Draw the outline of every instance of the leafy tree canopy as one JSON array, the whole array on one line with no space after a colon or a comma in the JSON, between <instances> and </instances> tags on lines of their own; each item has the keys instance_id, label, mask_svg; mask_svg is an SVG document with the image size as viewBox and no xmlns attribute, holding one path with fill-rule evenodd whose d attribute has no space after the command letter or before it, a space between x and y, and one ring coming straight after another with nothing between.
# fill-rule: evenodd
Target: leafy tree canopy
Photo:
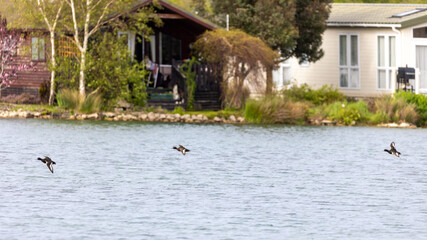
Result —
<instances>
[{"instance_id":1,"label":"leafy tree canopy","mask_svg":"<svg viewBox=\"0 0 427 240\"><path fill-rule=\"evenodd\" d=\"M296 56L302 61L306 60L314 62L323 57L323 50L321 49L322 35L326 28L325 20L329 17L330 9L329 4L332 0L225 0L210 2L214 16L209 15L209 11L200 13L206 17L212 16L211 20L222 26L226 25L226 19L225 15L228 14L231 27L240 29L252 35L260 38L270 46L273 50L280 50L282 57L286 59L292 56ZM204 0L193 0L193 2L204 2Z\"/></svg>"},{"instance_id":2,"label":"leafy tree canopy","mask_svg":"<svg viewBox=\"0 0 427 240\"><path fill-rule=\"evenodd\" d=\"M227 31L223 29L218 29L214 31L208 31L201 35L194 44L193 48L202 60L209 63L216 63L217 66L223 66L224 75L225 101L228 105L237 108L241 107L245 100L245 82L252 81L254 86L258 85L254 81L263 81L257 77L261 70L268 68L273 68L279 56L276 51L274 51L260 39L252 36L240 30L235 30ZM247 77L251 74L255 74L254 77Z\"/></svg>"}]
</instances>

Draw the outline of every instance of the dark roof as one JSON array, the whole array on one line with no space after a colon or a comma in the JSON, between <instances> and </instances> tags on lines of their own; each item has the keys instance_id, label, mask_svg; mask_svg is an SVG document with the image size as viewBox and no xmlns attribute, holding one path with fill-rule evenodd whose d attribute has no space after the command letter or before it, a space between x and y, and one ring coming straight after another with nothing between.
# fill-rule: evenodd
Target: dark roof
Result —
<instances>
[{"instance_id":1,"label":"dark roof","mask_svg":"<svg viewBox=\"0 0 427 240\"><path fill-rule=\"evenodd\" d=\"M220 27L219 26L201 17L174 4L169 1L165 0L157 0L156 2L162 6L162 7L167 9L178 14L179 15L196 23L210 30L212 30ZM136 0L132 5L129 11L134 11L140 8L148 5L153 3L153 0Z\"/></svg>"},{"instance_id":2,"label":"dark roof","mask_svg":"<svg viewBox=\"0 0 427 240\"><path fill-rule=\"evenodd\" d=\"M19 21L20 15L18 9L15 5L13 1L9 0L0 0L0 14L8 20L8 25L15 28L26 29L32 29L39 28L40 30L40 25L23 22ZM164 8L177 14L209 30L219 28L218 26L205 19L182 8L166 0L157 0L156 2ZM153 3L153 0L135 0L128 10L118 14L114 15L114 17L120 16L125 12L134 11L140 8L148 5Z\"/></svg>"}]
</instances>

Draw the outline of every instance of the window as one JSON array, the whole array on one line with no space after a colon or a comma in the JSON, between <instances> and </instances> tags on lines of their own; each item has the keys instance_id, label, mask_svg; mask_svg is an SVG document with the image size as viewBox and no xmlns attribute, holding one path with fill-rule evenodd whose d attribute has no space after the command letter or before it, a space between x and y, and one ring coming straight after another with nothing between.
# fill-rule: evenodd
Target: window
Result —
<instances>
[{"instance_id":1,"label":"window","mask_svg":"<svg viewBox=\"0 0 427 240\"><path fill-rule=\"evenodd\" d=\"M291 83L292 77L291 67L291 63L290 59L288 59L284 61L281 67L282 69L282 81L283 85L287 85Z\"/></svg>"},{"instance_id":2,"label":"window","mask_svg":"<svg viewBox=\"0 0 427 240\"><path fill-rule=\"evenodd\" d=\"M427 38L427 27L423 27L421 28L414 28L413 31L413 37L416 38Z\"/></svg>"},{"instance_id":3,"label":"window","mask_svg":"<svg viewBox=\"0 0 427 240\"><path fill-rule=\"evenodd\" d=\"M175 38L169 35L164 33L160 33L160 44L159 42L160 48L160 57L160 64L172 64L172 59L179 60L181 60L181 40Z\"/></svg>"},{"instance_id":4,"label":"window","mask_svg":"<svg viewBox=\"0 0 427 240\"><path fill-rule=\"evenodd\" d=\"M302 58L299 58L299 62L300 66L305 67L309 67L309 61Z\"/></svg>"},{"instance_id":5,"label":"window","mask_svg":"<svg viewBox=\"0 0 427 240\"><path fill-rule=\"evenodd\" d=\"M377 38L377 88L380 89L388 90L392 88L393 71L396 66L396 37L387 35L379 35Z\"/></svg>"},{"instance_id":6,"label":"window","mask_svg":"<svg viewBox=\"0 0 427 240\"><path fill-rule=\"evenodd\" d=\"M32 37L32 60L45 60L45 42L44 38L36 37Z\"/></svg>"},{"instance_id":7,"label":"window","mask_svg":"<svg viewBox=\"0 0 427 240\"><path fill-rule=\"evenodd\" d=\"M131 57L133 57L135 52L135 34L130 32L118 32L118 38L123 41L124 44L128 46L128 50Z\"/></svg>"},{"instance_id":8,"label":"window","mask_svg":"<svg viewBox=\"0 0 427 240\"><path fill-rule=\"evenodd\" d=\"M339 35L339 71L340 75L339 80L339 87L344 88L355 89L360 88L359 69L359 63L358 48L359 50L358 41L358 36L350 34Z\"/></svg>"},{"instance_id":9,"label":"window","mask_svg":"<svg viewBox=\"0 0 427 240\"><path fill-rule=\"evenodd\" d=\"M407 11L392 15L393 18L400 18L414 14L427 10L427 8L418 8L416 9L415 9Z\"/></svg>"},{"instance_id":10,"label":"window","mask_svg":"<svg viewBox=\"0 0 427 240\"><path fill-rule=\"evenodd\" d=\"M416 66L419 70L420 76L420 92L425 93L426 93L427 89L427 46L416 46Z\"/></svg>"}]
</instances>

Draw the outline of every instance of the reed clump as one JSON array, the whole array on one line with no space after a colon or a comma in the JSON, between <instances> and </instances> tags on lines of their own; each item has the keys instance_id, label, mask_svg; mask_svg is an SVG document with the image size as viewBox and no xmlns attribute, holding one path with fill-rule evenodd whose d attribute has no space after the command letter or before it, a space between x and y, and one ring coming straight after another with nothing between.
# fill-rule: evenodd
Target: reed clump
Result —
<instances>
[{"instance_id":1,"label":"reed clump","mask_svg":"<svg viewBox=\"0 0 427 240\"><path fill-rule=\"evenodd\" d=\"M67 109L82 113L90 113L97 112L101 109L102 105L102 96L96 90L86 96L81 96L77 90L63 89L58 92L57 97L58 106Z\"/></svg>"},{"instance_id":2,"label":"reed clump","mask_svg":"<svg viewBox=\"0 0 427 240\"><path fill-rule=\"evenodd\" d=\"M291 100L283 98L279 96L269 96L263 98L259 100L247 100L244 113L245 118L248 122L255 123L267 124L276 123L297 123L305 121L311 104L304 102L295 102Z\"/></svg>"},{"instance_id":3,"label":"reed clump","mask_svg":"<svg viewBox=\"0 0 427 240\"><path fill-rule=\"evenodd\" d=\"M371 118L371 122L376 124L380 123L399 122L405 122L414 124L418 124L420 117L419 113L417 111L417 106L413 103L409 103L404 97L397 95L398 96L385 95L375 99L372 111L374 113Z\"/></svg>"}]
</instances>

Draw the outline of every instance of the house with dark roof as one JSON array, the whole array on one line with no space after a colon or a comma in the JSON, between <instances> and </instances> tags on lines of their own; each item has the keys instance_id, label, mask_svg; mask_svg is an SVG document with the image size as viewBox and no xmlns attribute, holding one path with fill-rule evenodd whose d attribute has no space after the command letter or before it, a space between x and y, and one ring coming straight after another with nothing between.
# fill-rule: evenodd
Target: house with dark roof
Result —
<instances>
[{"instance_id":1,"label":"house with dark roof","mask_svg":"<svg viewBox=\"0 0 427 240\"><path fill-rule=\"evenodd\" d=\"M427 4L370 4L360 3L338 4L332 4L330 17L327 21L327 29L324 33L322 47L325 53L323 58L314 63L305 62L299 63L298 59L289 59L282 63L279 69L275 72L273 77L277 87L282 88L292 84L307 84L315 88L320 87L325 84L334 86L347 96L360 97L371 97L393 93L397 89L405 89L420 93L427 94Z\"/></svg>"},{"instance_id":2,"label":"house with dark roof","mask_svg":"<svg viewBox=\"0 0 427 240\"><path fill-rule=\"evenodd\" d=\"M147 81L148 91L150 96L149 105L158 105L168 108L173 109L177 103L182 104L181 100L185 100L185 86L183 78L178 69L182 61L191 57L191 44L196 40L198 36L206 31L216 29L216 25L165 0L156 0L156 15L164 22L161 27L150 25L154 30L154 34L144 38L143 33L122 31L118 33L120 37L127 37L128 48L136 61L150 60L150 74L149 79L142 80ZM25 45L30 46L31 51L28 55L19 56L22 60L38 66L36 71L20 73L12 86L3 90L3 96L10 94L18 94L26 92L33 94L38 94L37 90L44 81L49 81L50 76L46 65L46 54L49 47L48 44L47 31L28 26L21 29L26 33ZM212 76L208 76L206 67L198 67L196 81L197 86L196 95L196 103L201 108L210 109L216 109L220 108L219 95L219 80ZM153 0L136 0L126 12L131 13L149 5L153 4ZM66 41L58 43L59 55L67 55L67 51L72 51L70 44ZM174 87L178 89L181 98L176 102L171 93ZM4 14L9 19L14 20L17 16L8 12ZM110 17L120 17L124 13L119 13ZM143 41L136 41L140 36ZM34 35L35 31L39 34Z\"/></svg>"}]
</instances>

